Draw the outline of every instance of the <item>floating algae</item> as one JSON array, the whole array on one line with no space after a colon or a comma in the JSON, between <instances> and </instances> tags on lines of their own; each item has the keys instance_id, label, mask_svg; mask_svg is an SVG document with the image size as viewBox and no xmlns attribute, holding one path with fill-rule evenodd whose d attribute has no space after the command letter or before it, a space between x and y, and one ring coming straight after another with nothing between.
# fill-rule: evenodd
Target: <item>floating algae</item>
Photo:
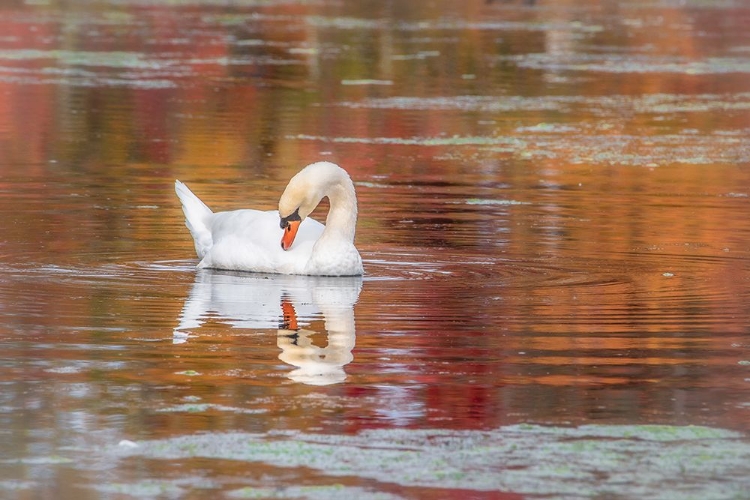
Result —
<instances>
[{"instance_id":1,"label":"floating algae","mask_svg":"<svg viewBox=\"0 0 750 500\"><path fill-rule=\"evenodd\" d=\"M109 452L120 457L134 456L162 460L181 460L199 457L204 460L237 460L295 470L301 467L313 468L330 483L337 477L354 476L403 485L488 491L510 491L531 495L574 495L578 498L610 496L662 498L665 490L676 496L690 495L696 498L738 498L750 491L750 444L744 435L728 430L696 426L642 425L586 425L578 427L554 427L520 424L488 431L410 430L370 430L352 436L275 432L267 434L231 433L203 434L140 442L137 448L114 448ZM234 494L242 497L241 489Z\"/></svg>"}]
</instances>

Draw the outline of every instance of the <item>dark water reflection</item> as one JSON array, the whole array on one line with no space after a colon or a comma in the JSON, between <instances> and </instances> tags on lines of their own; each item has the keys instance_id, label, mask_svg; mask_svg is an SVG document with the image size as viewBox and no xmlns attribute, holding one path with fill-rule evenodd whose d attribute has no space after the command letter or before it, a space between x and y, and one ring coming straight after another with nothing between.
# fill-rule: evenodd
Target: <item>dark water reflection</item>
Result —
<instances>
[{"instance_id":1,"label":"dark water reflection","mask_svg":"<svg viewBox=\"0 0 750 500\"><path fill-rule=\"evenodd\" d=\"M15 2L0 7L0 385L0 498L213 497L217 495L310 498L532 497L741 498L749 496L750 322L750 10L740 2L547 3L543 2L97 2ZM351 171L361 205L357 241L368 274L356 280L196 272L193 248L171 185L176 177L191 184L211 206L273 208L288 179L303 165L319 159L335 161Z\"/></svg>"}]
</instances>

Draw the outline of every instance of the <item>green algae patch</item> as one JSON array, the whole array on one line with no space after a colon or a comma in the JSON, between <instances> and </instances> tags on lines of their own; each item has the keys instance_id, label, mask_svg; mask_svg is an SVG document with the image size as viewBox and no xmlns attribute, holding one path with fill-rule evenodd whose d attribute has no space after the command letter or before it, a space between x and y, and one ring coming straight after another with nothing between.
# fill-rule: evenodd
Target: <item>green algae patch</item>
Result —
<instances>
[{"instance_id":1,"label":"green algae patch","mask_svg":"<svg viewBox=\"0 0 750 500\"><path fill-rule=\"evenodd\" d=\"M219 485L214 480L198 477L186 477L188 478L167 479L163 478L157 479L146 479L129 482L104 482L93 485L93 489L101 493L108 495L122 495L126 498L185 498L191 491L200 490L215 490Z\"/></svg>"},{"instance_id":2,"label":"green algae patch","mask_svg":"<svg viewBox=\"0 0 750 500\"><path fill-rule=\"evenodd\" d=\"M185 371L175 372L176 375L182 375L190 377L201 376L202 374L194 370L183 370Z\"/></svg>"},{"instance_id":3,"label":"green algae patch","mask_svg":"<svg viewBox=\"0 0 750 500\"><path fill-rule=\"evenodd\" d=\"M157 497L178 498L186 494L186 490L168 481L144 481L132 483L117 483L94 485L94 489L102 493L110 494L125 495L132 497L141 498Z\"/></svg>"},{"instance_id":4,"label":"green algae patch","mask_svg":"<svg viewBox=\"0 0 750 500\"><path fill-rule=\"evenodd\" d=\"M640 55L630 54L626 55L610 54L603 55L593 54L574 54L562 61L557 56L544 53L535 53L513 56L501 56L499 60L507 60L515 62L519 67L541 70L598 72L607 73L678 73L692 75L712 75L732 73L750 73L750 61L744 57L715 57L696 60L683 57Z\"/></svg>"},{"instance_id":5,"label":"green algae patch","mask_svg":"<svg viewBox=\"0 0 750 500\"><path fill-rule=\"evenodd\" d=\"M705 136L686 133L657 136L615 135L590 133L569 135L560 133L550 138L549 130L542 133L525 130L518 136L465 136L461 135L422 137L351 137L343 136L331 137L303 134L286 136L287 139L339 144L432 147L442 148L451 154L438 157L450 160L468 159L475 160L484 154L491 158L501 152L523 160L532 160L538 158L554 158L571 162L618 166L655 167L666 164L706 165L750 162L750 140L746 136L741 138L729 135Z\"/></svg>"},{"instance_id":6,"label":"green algae patch","mask_svg":"<svg viewBox=\"0 0 750 500\"><path fill-rule=\"evenodd\" d=\"M591 96L572 95L568 96L494 96L468 95L425 97L398 96L382 98L368 98L358 101L341 101L336 106L354 109L378 109L475 112L490 113L541 111L553 111L561 113L577 113L584 111L596 114L597 116L619 118L625 112L665 114L682 113L699 113L732 110L742 111L750 108L750 92L719 94L669 94L663 93L634 96L625 95ZM542 122L538 124L518 128L519 131L554 133L568 133L576 130L577 125Z\"/></svg>"},{"instance_id":7,"label":"green algae patch","mask_svg":"<svg viewBox=\"0 0 750 500\"><path fill-rule=\"evenodd\" d=\"M34 482L30 481L14 480L5 480L0 482L0 491L13 491L17 492L20 490L29 490L38 486L38 484Z\"/></svg>"},{"instance_id":8,"label":"green algae patch","mask_svg":"<svg viewBox=\"0 0 750 500\"><path fill-rule=\"evenodd\" d=\"M210 411L234 413L251 414L264 413L267 411L263 409L252 409L205 403L186 403L184 404L176 405L158 409L157 412L166 413L204 413Z\"/></svg>"},{"instance_id":9,"label":"green algae patch","mask_svg":"<svg viewBox=\"0 0 750 500\"><path fill-rule=\"evenodd\" d=\"M299 487L266 488L262 487L246 487L228 492L226 496L230 498L240 499L291 498L303 498L313 500L348 500L352 499L365 500L395 500L403 497L381 492L376 492L354 487L349 487L339 484L332 485Z\"/></svg>"},{"instance_id":10,"label":"green algae patch","mask_svg":"<svg viewBox=\"0 0 750 500\"><path fill-rule=\"evenodd\" d=\"M86 51L54 50L15 49L0 50L0 59L13 60L20 60L53 59L64 65L95 66L102 66L118 68L141 69L161 69L165 63L146 58L142 53L135 52L113 51L108 52Z\"/></svg>"},{"instance_id":11,"label":"green algae patch","mask_svg":"<svg viewBox=\"0 0 750 500\"><path fill-rule=\"evenodd\" d=\"M288 139L338 143L361 144L396 145L413 146L484 146L511 145L515 148L521 147L525 144L518 139L503 137L475 136L461 136L457 135L451 136L417 137L400 138L400 137L330 137L301 134L286 137Z\"/></svg>"},{"instance_id":12,"label":"green algae patch","mask_svg":"<svg viewBox=\"0 0 750 500\"><path fill-rule=\"evenodd\" d=\"M549 121L521 124L505 130L493 126L487 135L453 135L385 137L324 136L304 134L288 135L286 139L348 145L398 146L436 148L432 158L449 161L479 161L496 158L501 155L521 160L535 161L552 159L561 162L610 166L631 166L652 168L668 165L699 165L740 164L750 162L750 141L747 128L722 129L711 133L689 128L681 129L666 127L664 123L688 119L699 122L716 113L741 113L750 109L750 92L735 93L675 94L614 95L604 96L507 96L465 95L422 97L398 96L337 102L333 106L355 109L389 110L395 112L425 113L446 112L483 124L495 124L506 120L509 113L544 113ZM635 112L651 124L642 130L623 129L621 118ZM586 119L580 120L580 114L588 115Z\"/></svg>"},{"instance_id":13,"label":"green algae patch","mask_svg":"<svg viewBox=\"0 0 750 500\"><path fill-rule=\"evenodd\" d=\"M16 463L28 465L51 465L70 464L74 462L74 460L70 458L62 456L54 455L47 456L31 457L16 460L12 460L4 461L6 463Z\"/></svg>"},{"instance_id":14,"label":"green algae patch","mask_svg":"<svg viewBox=\"0 0 750 500\"><path fill-rule=\"evenodd\" d=\"M572 495L579 499L612 496L663 499L665 490L676 496L702 498L740 498L750 493L750 443L745 435L728 430L697 426L644 425L559 427L532 425L515 425L488 431L409 430L370 430L353 436L274 432L267 434L230 433L204 434L141 442L137 448L114 449L110 452L123 458L137 456L151 459L180 460L191 458L246 461L286 469L313 468L330 483L336 483L335 477L352 476L407 486L486 491L507 491L530 495ZM266 490L243 489L232 492L232 496L247 499ZM324 496L331 493L326 485L320 490Z\"/></svg>"},{"instance_id":15,"label":"green algae patch","mask_svg":"<svg viewBox=\"0 0 750 500\"><path fill-rule=\"evenodd\" d=\"M393 85L393 81L389 80L364 79L363 79L348 79L340 81L342 85L354 86L361 85L365 86L370 85Z\"/></svg>"}]
</instances>

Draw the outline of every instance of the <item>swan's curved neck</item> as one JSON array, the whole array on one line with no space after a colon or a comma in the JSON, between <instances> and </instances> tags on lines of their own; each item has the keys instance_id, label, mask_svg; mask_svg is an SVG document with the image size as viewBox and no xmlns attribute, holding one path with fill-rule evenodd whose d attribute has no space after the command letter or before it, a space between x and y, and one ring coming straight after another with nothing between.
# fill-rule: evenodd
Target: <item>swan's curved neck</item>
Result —
<instances>
[{"instance_id":1,"label":"swan's curved neck","mask_svg":"<svg viewBox=\"0 0 750 500\"><path fill-rule=\"evenodd\" d=\"M355 234L357 217L357 203L355 191L351 179L346 176L332 186L325 195L329 198L330 206L326 221L326 227L321 238L334 236L353 243Z\"/></svg>"}]
</instances>

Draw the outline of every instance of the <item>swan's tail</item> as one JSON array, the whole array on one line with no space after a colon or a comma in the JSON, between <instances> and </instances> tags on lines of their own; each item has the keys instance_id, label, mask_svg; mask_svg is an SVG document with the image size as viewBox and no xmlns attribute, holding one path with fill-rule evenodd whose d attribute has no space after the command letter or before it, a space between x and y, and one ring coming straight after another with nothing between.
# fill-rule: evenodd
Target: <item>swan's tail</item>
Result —
<instances>
[{"instance_id":1,"label":"swan's tail","mask_svg":"<svg viewBox=\"0 0 750 500\"><path fill-rule=\"evenodd\" d=\"M212 212L196 195L191 192L187 186L178 180L175 180L175 191L182 204L182 209L184 213L186 220L185 224L190 231L194 239L195 246L198 257L202 259L213 243L209 223Z\"/></svg>"}]
</instances>

